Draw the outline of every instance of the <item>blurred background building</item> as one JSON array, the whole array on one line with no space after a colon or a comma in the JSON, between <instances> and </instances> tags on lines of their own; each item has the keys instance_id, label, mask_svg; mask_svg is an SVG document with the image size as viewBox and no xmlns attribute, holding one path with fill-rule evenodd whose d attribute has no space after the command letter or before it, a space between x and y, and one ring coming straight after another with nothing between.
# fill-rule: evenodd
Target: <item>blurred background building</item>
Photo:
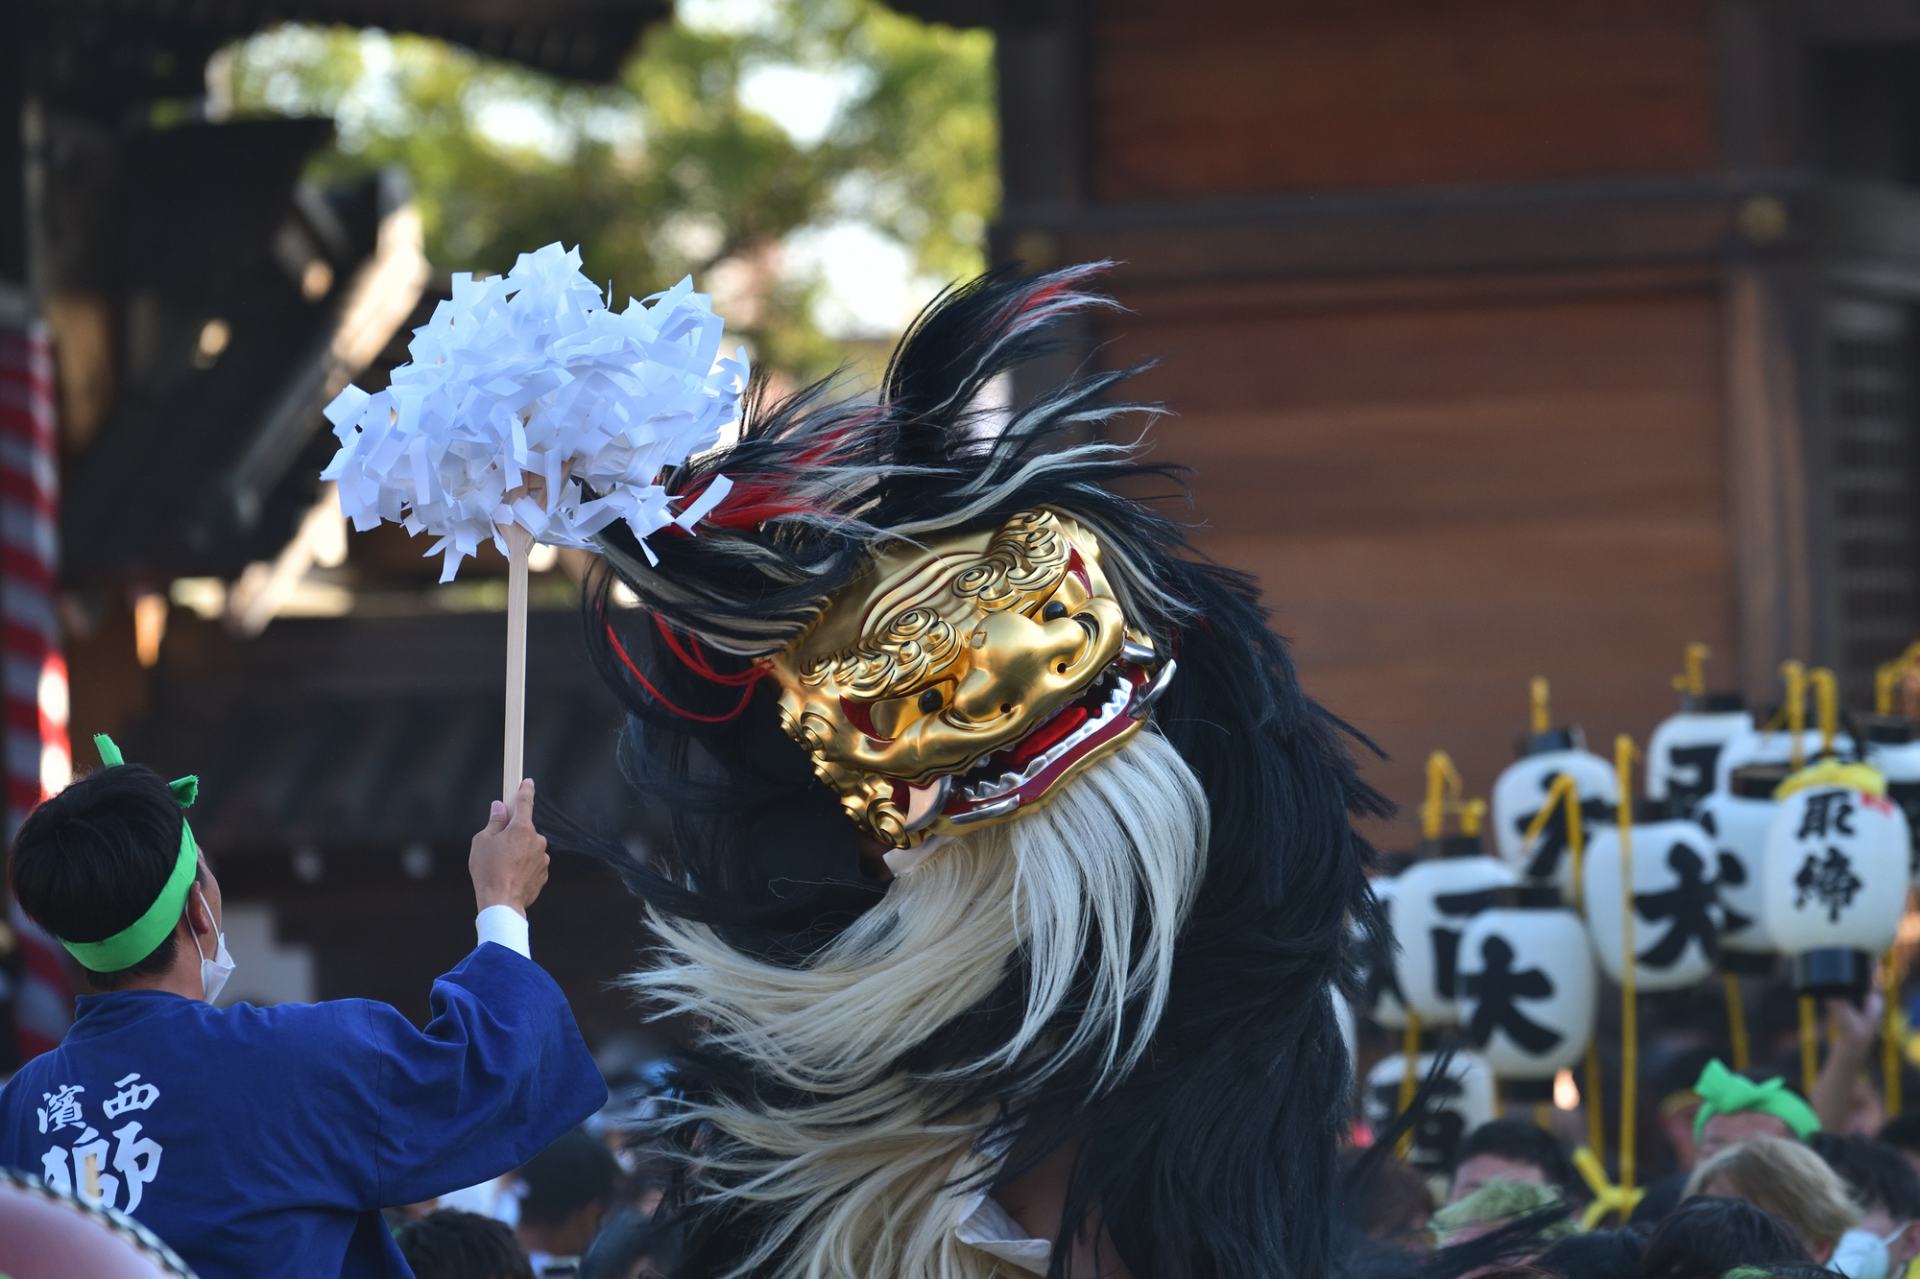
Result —
<instances>
[{"instance_id":1,"label":"blurred background building","mask_svg":"<svg viewBox=\"0 0 1920 1279\"><path fill-rule=\"evenodd\" d=\"M241 999L378 996L423 1013L427 978L470 946L465 851L490 799L498 732L504 575L491 564L442 589L420 547L385 530L349 540L332 492L316 478L334 444L318 411L348 381L379 387L459 269L503 270L518 252L558 239L586 246L588 271L639 292L694 273L762 363L791 377L824 373L849 355L870 371L923 293L980 268L996 185L989 35L932 26L866 0L781 4L631 2L297 4L37 1L5 7L0 102L0 426L5 430L8 824L94 759L89 734L114 732L132 758L207 779L193 822L223 877ZM627 802L613 757L614 709L578 657L578 554L537 559L528 767L550 799L607 830L644 842L650 823ZM559 921L541 952L595 1037L633 1020L611 984L642 940L635 904L605 870L565 865L542 904ZM60 952L15 913L0 944L12 1017L28 1052L58 1037L65 999Z\"/></svg>"},{"instance_id":2,"label":"blurred background building","mask_svg":"<svg viewBox=\"0 0 1920 1279\"><path fill-rule=\"evenodd\" d=\"M874 361L920 299L990 260L1121 260L1110 284L1131 311L1085 333L1054 367L1160 358L1141 386L1177 411L1160 429L1161 453L1192 466L1201 547L1259 576L1312 691L1388 751L1372 776L1406 804L1428 748L1447 746L1481 792L1526 724L1528 676L1553 677L1558 715L1603 740L1659 719L1685 642L1712 644L1717 681L1764 703L1787 656L1835 665L1854 698L1920 627L1915 314L1920 301L1920 5L1908 0L1443 0L960 3L956 0L504 0L478 7L443 0L25 0L0 18L0 428L4 428L9 816L92 760L86 734L113 730L134 758L206 778L199 828L229 888L243 997L375 996L421 1009L426 975L465 946L464 851L492 786L503 586L486 561L448 589L394 528L348 539L317 473L333 446L318 409L347 381L379 385L456 270L496 270L552 239L583 244L589 273L635 291L693 272L765 365L796 377ZM538 584L528 767L562 806L644 841L613 768L611 709L576 656L572 556L551 556ZM541 949L595 1033L624 1020L610 981L639 937L633 904L598 871L560 868Z\"/></svg>"},{"instance_id":3,"label":"blurred background building","mask_svg":"<svg viewBox=\"0 0 1920 1279\"><path fill-rule=\"evenodd\" d=\"M1259 575L1315 693L1373 735L1395 759L1378 774L1406 801L1426 747L1452 748L1478 793L1525 722L1527 676L1554 676L1559 711L1596 733L1642 732L1672 706L1667 680L1687 639L1712 644L1721 681L1766 701L1782 658L1834 665L1854 703L1920 626L1916 531L1916 301L1920 287L1920 5L1866 1L1613 0L1603 3L1158 4L1121 0L1023 13L998 27L1005 191L994 249L1033 260L1123 259L1114 287L1135 313L1114 319L1103 359L1162 358L1148 384L1181 415L1163 435L1165 452L1192 465L1206 549Z\"/></svg>"}]
</instances>

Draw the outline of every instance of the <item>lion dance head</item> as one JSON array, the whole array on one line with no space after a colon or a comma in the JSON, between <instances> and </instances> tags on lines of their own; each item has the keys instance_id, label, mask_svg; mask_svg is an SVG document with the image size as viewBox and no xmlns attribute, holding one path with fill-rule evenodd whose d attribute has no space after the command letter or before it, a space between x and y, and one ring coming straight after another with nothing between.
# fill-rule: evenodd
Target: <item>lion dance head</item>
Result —
<instances>
[{"instance_id":1,"label":"lion dance head","mask_svg":"<svg viewBox=\"0 0 1920 1279\"><path fill-rule=\"evenodd\" d=\"M1030 278L997 273L949 291L923 314L897 349L876 397L846 397L829 381L777 398L756 387L737 440L666 478L688 500L731 486L698 532L640 546L616 527L601 538L608 571L588 602L590 651L630 715L621 750L628 775L666 834L644 857L600 844L639 895L659 944L629 980L648 1009L694 1029L665 1143L681 1169L670 1203L686 1228L685 1275L981 1277L1021 1270L962 1226L996 1193L1043 1174L1060 1192L1052 1274L1095 1256L1146 1277L1316 1278L1326 1272L1333 1159L1352 1087L1332 1000L1349 973L1352 923L1373 920L1353 818L1383 808L1353 770L1345 726L1303 695L1249 579L1191 554L1181 529L1144 496L1174 486L1123 424L1152 410L1114 397L1132 370L1097 372L1029 394L1030 361L1059 321L1112 305L1085 290L1095 266Z\"/></svg>"}]
</instances>

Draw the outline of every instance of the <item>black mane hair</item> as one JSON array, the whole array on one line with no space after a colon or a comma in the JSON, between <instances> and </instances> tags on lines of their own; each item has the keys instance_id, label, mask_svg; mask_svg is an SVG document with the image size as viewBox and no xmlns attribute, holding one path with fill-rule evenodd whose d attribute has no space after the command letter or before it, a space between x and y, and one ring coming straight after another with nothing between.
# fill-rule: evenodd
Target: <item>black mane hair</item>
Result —
<instances>
[{"instance_id":1,"label":"black mane hair","mask_svg":"<svg viewBox=\"0 0 1920 1279\"><path fill-rule=\"evenodd\" d=\"M692 498L724 474L734 490L694 533L639 546L621 530L604 537L609 574L588 594L586 635L593 660L630 715L621 756L643 803L671 817L671 845L641 861L562 822L550 834L611 859L653 911L710 926L739 951L770 962L799 963L881 898L884 889L862 873L857 832L776 722L772 689L756 683L759 661L794 641L883 544L991 527L1030 507L1058 509L1090 529L1113 556L1109 571L1131 621L1179 660L1153 722L1200 780L1212 812L1205 878L1176 951L1168 1004L1146 1058L1113 1088L1090 1096L1097 1058L1034 1086L1016 1070L937 1097L954 1107L998 1102L1023 1134L1002 1181L1068 1142L1078 1147L1059 1241L1089 1226L1103 1230L1136 1279L1311 1279L1328 1273L1335 1149L1345 1130L1354 1077L1333 1013L1333 991L1354 986L1351 926L1378 935L1365 868L1372 853L1351 823L1388 807L1355 771L1352 730L1302 693L1284 645L1270 629L1253 580L1197 556L1180 526L1130 491L1177 474L1110 432L1120 416L1152 410L1106 400L1133 370L1089 373L996 415L981 400L985 388L1048 345L1054 319L1112 303L1082 290L1096 265L1025 279L1000 271L949 291L921 316L895 353L877 400L843 399L830 381L776 399L757 386L738 442L667 477L671 490ZM1017 1022L1026 975L1016 961L995 998L896 1064L915 1075L978 1058ZM687 1085L780 1103L782 1087L742 1059L690 1058ZM756 1227L748 1207L714 1215L684 1274L716 1273L744 1253ZM640 600L640 611L614 607L615 581ZM1052 1275L1065 1274L1067 1247L1057 1245Z\"/></svg>"}]
</instances>

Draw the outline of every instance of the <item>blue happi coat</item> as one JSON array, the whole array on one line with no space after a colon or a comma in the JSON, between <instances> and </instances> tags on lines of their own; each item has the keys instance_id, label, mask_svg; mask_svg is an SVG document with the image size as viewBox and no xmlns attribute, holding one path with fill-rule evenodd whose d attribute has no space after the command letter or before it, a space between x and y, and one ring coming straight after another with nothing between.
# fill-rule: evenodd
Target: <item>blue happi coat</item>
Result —
<instances>
[{"instance_id":1,"label":"blue happi coat","mask_svg":"<svg viewBox=\"0 0 1920 1279\"><path fill-rule=\"evenodd\" d=\"M53 1186L128 1212L170 1244L205 1279L261 1279L266 1276L410 1276L378 1213L381 1208L423 1201L510 1171L604 1104L606 1091L560 989L536 963L498 944L485 943L433 985L430 1024L419 1030L392 1007L361 999L306 1005L216 1007L161 991L125 991L81 998L76 1022L58 1048L29 1062L0 1094L0 1164L40 1175Z\"/></svg>"}]
</instances>

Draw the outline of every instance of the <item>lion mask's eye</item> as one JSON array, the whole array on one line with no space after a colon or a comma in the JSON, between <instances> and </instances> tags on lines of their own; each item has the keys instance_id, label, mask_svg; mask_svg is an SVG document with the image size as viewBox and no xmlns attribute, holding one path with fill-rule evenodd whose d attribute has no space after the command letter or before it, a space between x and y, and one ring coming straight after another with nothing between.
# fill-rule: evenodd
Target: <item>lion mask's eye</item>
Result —
<instances>
[{"instance_id":1,"label":"lion mask's eye","mask_svg":"<svg viewBox=\"0 0 1920 1279\"><path fill-rule=\"evenodd\" d=\"M940 714L951 702L954 692L954 681L944 680L916 692L874 702L867 707L867 718L871 728L868 735L886 741L895 740L920 720Z\"/></svg>"},{"instance_id":2,"label":"lion mask's eye","mask_svg":"<svg viewBox=\"0 0 1920 1279\"><path fill-rule=\"evenodd\" d=\"M1054 622L1069 616L1085 606L1092 594L1083 578L1070 572L1045 593L1030 599L1022 605L1022 611L1028 616L1042 622Z\"/></svg>"}]
</instances>

